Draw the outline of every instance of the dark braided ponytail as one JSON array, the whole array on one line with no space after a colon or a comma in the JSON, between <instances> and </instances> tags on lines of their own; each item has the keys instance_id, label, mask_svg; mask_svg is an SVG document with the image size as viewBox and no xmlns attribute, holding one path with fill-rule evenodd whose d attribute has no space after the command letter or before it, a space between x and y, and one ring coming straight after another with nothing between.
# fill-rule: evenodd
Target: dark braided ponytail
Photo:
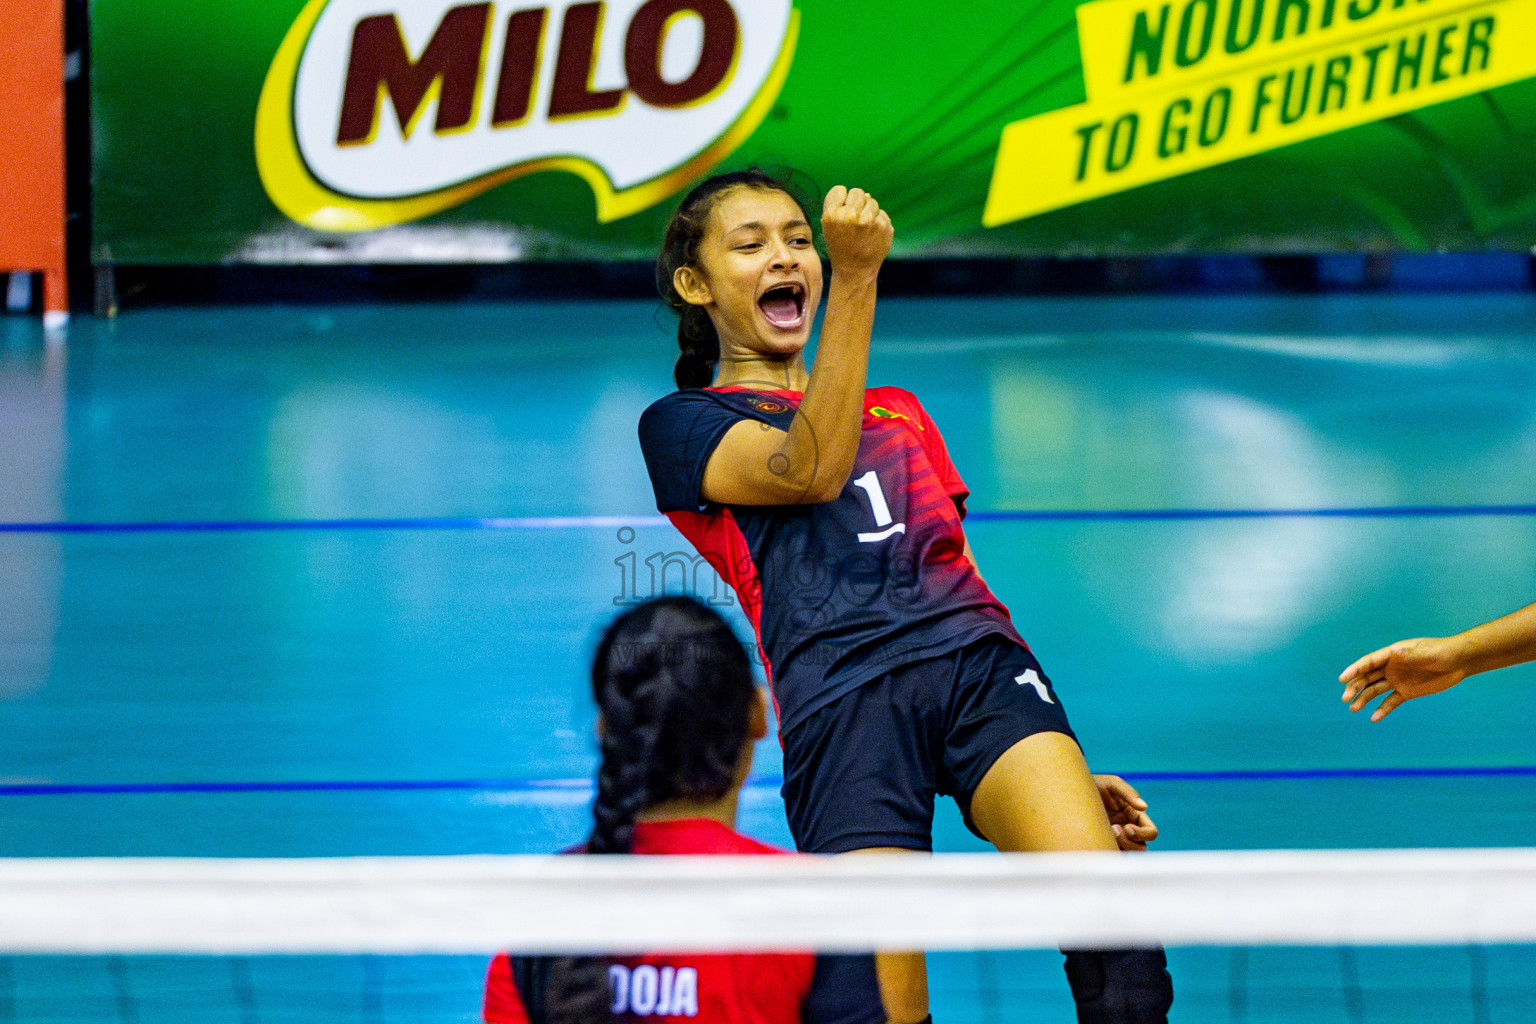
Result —
<instances>
[{"instance_id":1,"label":"dark braided ponytail","mask_svg":"<svg viewBox=\"0 0 1536 1024\"><path fill-rule=\"evenodd\" d=\"M729 626L714 610L690 597L670 596L651 600L621 615L608 629L597 648L592 674L593 694L603 718L602 757L594 806L594 827L587 846L589 853L629 853L635 815L646 807L681 798L706 801L722 798L735 782L735 771L750 734L755 687L746 651Z\"/></svg>"},{"instance_id":2,"label":"dark braided ponytail","mask_svg":"<svg viewBox=\"0 0 1536 1024\"><path fill-rule=\"evenodd\" d=\"M602 717L601 759L593 808L593 827L585 848L588 854L630 854L636 818L646 808L681 798L706 802L724 797L732 788L745 746L750 743L755 687L748 654L720 614L691 597L668 596L650 600L622 614L607 628L597 648L592 669L592 692ZM545 1001L531 1024L605 1024L612 1019L607 960L594 957L559 957L551 960L541 986Z\"/></svg>"},{"instance_id":3,"label":"dark braided ponytail","mask_svg":"<svg viewBox=\"0 0 1536 1024\"><path fill-rule=\"evenodd\" d=\"M808 206L794 186L763 170L753 168L716 175L704 180L685 196L668 224L656 264L656 283L663 300L679 316L678 339L680 354L674 369L674 379L679 389L707 387L712 381L720 355L719 337L706 309L686 302L676 290L673 277L678 268L696 265L698 246L703 237L709 214L721 196L733 189L742 187L783 192L795 200L804 213ZM814 224L807 212L807 222Z\"/></svg>"}]
</instances>

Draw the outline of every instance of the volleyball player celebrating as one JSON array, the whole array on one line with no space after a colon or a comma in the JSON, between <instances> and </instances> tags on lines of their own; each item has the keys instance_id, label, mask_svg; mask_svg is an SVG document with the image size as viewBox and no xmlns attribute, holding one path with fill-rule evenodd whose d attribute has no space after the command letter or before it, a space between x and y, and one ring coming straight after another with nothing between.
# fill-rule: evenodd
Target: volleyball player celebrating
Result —
<instances>
[{"instance_id":1,"label":"volleyball player celebrating","mask_svg":"<svg viewBox=\"0 0 1536 1024\"><path fill-rule=\"evenodd\" d=\"M783 853L734 831L739 791L751 767L753 742L766 734L766 698L754 683L748 654L719 614L689 597L663 597L628 610L609 626L597 649L592 670L593 694L598 706L602 754L593 809L594 828L581 852L592 854L766 854ZM771 954L660 954L612 959L496 956L488 972L483 1017L490 1024L587 1024L644 1017L696 1024L882 1024L884 1017L872 957L775 953Z\"/></svg>"},{"instance_id":2,"label":"volleyball player celebrating","mask_svg":"<svg viewBox=\"0 0 1536 1024\"><path fill-rule=\"evenodd\" d=\"M676 392L651 405L640 420L640 438L659 507L734 588L757 632L776 700L785 765L784 795L790 828L802 852L930 850L935 795L953 795L972 830L1003 851L1104 850L1140 845L1155 833L1134 790L1107 782L1098 792L1051 683L976 568L961 526L967 489L951 463L937 428L912 393L893 387L865 388L878 273L894 237L890 219L868 192L837 186L825 198L820 222L832 270L814 370L803 359L825 283L808 213L781 182L755 170L711 177L686 196L670 224L657 266L658 285L680 318ZM1161 949L1068 952L1067 971L1082 1022L1161 1022L1173 995ZM880 954L881 991L893 1024L917 1022L929 1013L922 954Z\"/></svg>"}]
</instances>

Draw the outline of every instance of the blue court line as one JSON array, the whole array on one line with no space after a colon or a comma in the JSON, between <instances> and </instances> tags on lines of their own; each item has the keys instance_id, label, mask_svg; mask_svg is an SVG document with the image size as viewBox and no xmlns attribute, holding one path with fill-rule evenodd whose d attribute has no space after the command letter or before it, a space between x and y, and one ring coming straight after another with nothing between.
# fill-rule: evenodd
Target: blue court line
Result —
<instances>
[{"instance_id":1,"label":"blue court line","mask_svg":"<svg viewBox=\"0 0 1536 1024\"><path fill-rule=\"evenodd\" d=\"M661 515L619 515L605 516L376 518L269 520L182 520L127 522L30 522L0 523L0 533L77 534L224 532L553 530L665 526L668 521ZM1111 510L979 510L968 513L967 522L1028 521L1164 521L1296 518L1429 518L1536 515L1536 505L1389 506L1275 509L1133 509Z\"/></svg>"},{"instance_id":2,"label":"blue court line","mask_svg":"<svg viewBox=\"0 0 1536 1024\"><path fill-rule=\"evenodd\" d=\"M1459 767L1307 768L1298 769L1122 772L1126 779L1141 782L1167 782L1286 781L1332 779L1394 779L1529 777L1536 776L1536 765L1517 765L1513 766Z\"/></svg>"},{"instance_id":3,"label":"blue court line","mask_svg":"<svg viewBox=\"0 0 1536 1024\"><path fill-rule=\"evenodd\" d=\"M88 534L205 532L400 531L549 530L660 526L668 522L660 515L617 516L501 517L436 517L412 518L264 520L184 520L129 522L54 522L0 523L0 533Z\"/></svg>"},{"instance_id":4,"label":"blue court line","mask_svg":"<svg viewBox=\"0 0 1536 1024\"><path fill-rule=\"evenodd\" d=\"M413 780L318 780L227 782L117 783L22 783L0 784L0 796L141 795L202 793L209 794L333 792L472 791L513 792L590 792L594 783L585 778L511 779ZM1472 767L1324 768L1187 771L1122 772L1124 777L1137 783L1162 782L1292 781L1330 779L1397 779L1536 777L1536 765ZM779 789L783 778L776 776L754 776L745 783L749 789Z\"/></svg>"},{"instance_id":5,"label":"blue court line","mask_svg":"<svg viewBox=\"0 0 1536 1024\"><path fill-rule=\"evenodd\" d=\"M219 794L322 792L474 791L523 792L575 791L591 790L593 783L587 779L450 779L446 780L306 780L284 781L132 783L24 783L0 784L0 796L114 795L118 794L139 795L205 793Z\"/></svg>"},{"instance_id":6,"label":"blue court line","mask_svg":"<svg viewBox=\"0 0 1536 1024\"><path fill-rule=\"evenodd\" d=\"M1497 506L1403 506L1279 509L1139 509L1117 510L978 510L967 514L966 521L1049 521L1058 520L1081 521L1146 521L1288 518L1422 518L1488 516L1536 516L1536 505L1501 505Z\"/></svg>"}]
</instances>

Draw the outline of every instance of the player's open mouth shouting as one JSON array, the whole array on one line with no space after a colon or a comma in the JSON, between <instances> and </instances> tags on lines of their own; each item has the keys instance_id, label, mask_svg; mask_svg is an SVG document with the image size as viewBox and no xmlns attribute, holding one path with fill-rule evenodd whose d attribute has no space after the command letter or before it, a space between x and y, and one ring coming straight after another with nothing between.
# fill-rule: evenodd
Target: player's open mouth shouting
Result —
<instances>
[{"instance_id":1,"label":"player's open mouth shouting","mask_svg":"<svg viewBox=\"0 0 1536 1024\"><path fill-rule=\"evenodd\" d=\"M787 330L796 330L804 324L806 312L805 305L805 287L797 282L787 282L772 286L759 297L758 304L767 320L776 327Z\"/></svg>"}]
</instances>

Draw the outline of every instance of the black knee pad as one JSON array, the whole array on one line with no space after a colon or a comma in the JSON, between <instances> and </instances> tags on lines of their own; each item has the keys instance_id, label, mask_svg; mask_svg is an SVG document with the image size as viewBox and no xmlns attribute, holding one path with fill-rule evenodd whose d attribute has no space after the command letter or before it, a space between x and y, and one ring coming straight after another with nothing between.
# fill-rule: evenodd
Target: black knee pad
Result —
<instances>
[{"instance_id":1,"label":"black knee pad","mask_svg":"<svg viewBox=\"0 0 1536 1024\"><path fill-rule=\"evenodd\" d=\"M1168 1011L1173 1001L1173 990L1164 952L1161 948L1137 948L1133 949L1065 951L1065 968L1076 1005L1078 1024L1166 1024Z\"/></svg>"}]
</instances>

